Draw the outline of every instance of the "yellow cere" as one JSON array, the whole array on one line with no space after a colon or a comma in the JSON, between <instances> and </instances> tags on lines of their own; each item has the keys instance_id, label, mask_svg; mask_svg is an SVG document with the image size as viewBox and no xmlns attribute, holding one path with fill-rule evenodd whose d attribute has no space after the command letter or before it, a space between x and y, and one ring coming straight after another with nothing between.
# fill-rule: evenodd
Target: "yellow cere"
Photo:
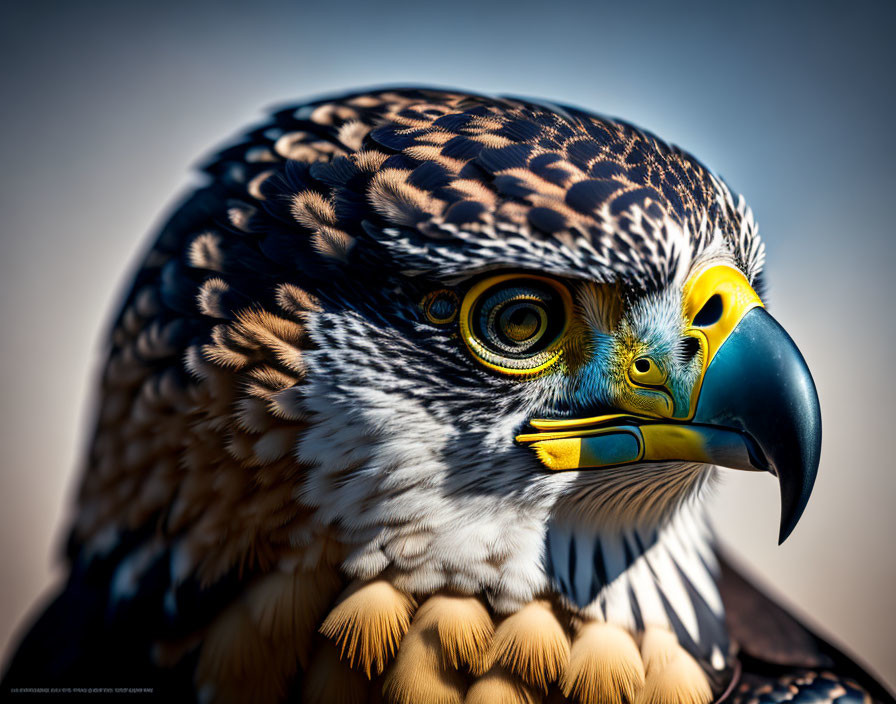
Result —
<instances>
[{"instance_id":1,"label":"yellow cere","mask_svg":"<svg viewBox=\"0 0 896 704\"><path fill-rule=\"evenodd\" d=\"M591 467L614 466L641 461L675 459L711 463L713 459L707 449L705 434L680 422L693 418L704 374L718 350L749 311L764 305L743 274L733 266L718 264L700 268L684 285L683 312L688 324L684 334L698 339L703 353L701 375L693 390L689 409L683 409L672 418L672 408L657 412L639 411L576 419L531 419L530 424L536 432L517 435L517 441L530 444L543 464L554 471ZM643 388L644 393L655 392L667 382L667 374L655 360L645 355L633 359L628 370L630 382ZM469 304L465 299L461 318L462 324L469 312ZM672 423L661 422L665 418L673 419Z\"/></svg>"},{"instance_id":2,"label":"yellow cere","mask_svg":"<svg viewBox=\"0 0 896 704\"><path fill-rule=\"evenodd\" d=\"M756 307L764 307L762 301L752 288L743 273L733 267L726 265L712 265L698 271L687 283L684 290L684 315L691 324L687 334L703 339L707 344L704 348L705 366L711 361L717 351L749 310ZM698 325L698 316L714 296L719 296L720 316L710 324L704 326Z\"/></svg>"},{"instance_id":3,"label":"yellow cere","mask_svg":"<svg viewBox=\"0 0 896 704\"><path fill-rule=\"evenodd\" d=\"M718 350L746 314L755 307L765 307L742 272L732 266L716 264L699 269L688 281L684 288L684 315L690 326L684 333L699 340L703 353L703 362L700 380L693 388L689 412L681 419L690 419L694 414L702 383L703 376ZM711 314L704 325L703 317L708 310Z\"/></svg>"}]
</instances>

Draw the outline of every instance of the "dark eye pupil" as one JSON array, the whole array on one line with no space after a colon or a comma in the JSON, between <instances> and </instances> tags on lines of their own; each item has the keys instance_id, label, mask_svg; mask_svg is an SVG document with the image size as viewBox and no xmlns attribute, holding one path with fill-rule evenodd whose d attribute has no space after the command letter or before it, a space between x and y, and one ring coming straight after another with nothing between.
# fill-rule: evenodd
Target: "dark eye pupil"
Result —
<instances>
[{"instance_id":1,"label":"dark eye pupil","mask_svg":"<svg viewBox=\"0 0 896 704\"><path fill-rule=\"evenodd\" d=\"M506 317L504 321L504 332L510 339L519 342L527 340L532 337L538 332L540 320L538 315L529 307L522 307L512 311Z\"/></svg>"},{"instance_id":2,"label":"dark eye pupil","mask_svg":"<svg viewBox=\"0 0 896 704\"><path fill-rule=\"evenodd\" d=\"M510 314L509 321L512 325L519 326L526 324L527 322L531 323L536 321L536 317L532 311L528 309L519 309Z\"/></svg>"},{"instance_id":3,"label":"dark eye pupil","mask_svg":"<svg viewBox=\"0 0 896 704\"><path fill-rule=\"evenodd\" d=\"M721 318L723 311L723 306L721 297L716 293L707 301L694 318L694 325L698 327L703 327L711 325L715 323Z\"/></svg>"},{"instance_id":4,"label":"dark eye pupil","mask_svg":"<svg viewBox=\"0 0 896 704\"><path fill-rule=\"evenodd\" d=\"M470 313L471 328L476 339L488 353L495 355L502 365L513 364L519 359L519 368L540 356L558 337L566 324L566 312L562 298L550 287L535 281L521 280L498 284L480 295Z\"/></svg>"},{"instance_id":5,"label":"dark eye pupil","mask_svg":"<svg viewBox=\"0 0 896 704\"><path fill-rule=\"evenodd\" d=\"M640 373L644 373L648 372L650 368L650 364L649 360L641 358L635 361L635 369Z\"/></svg>"},{"instance_id":6,"label":"dark eye pupil","mask_svg":"<svg viewBox=\"0 0 896 704\"><path fill-rule=\"evenodd\" d=\"M454 306L452 301L446 297L438 297L431 303L430 311L433 316L438 319L442 319L449 318L453 314Z\"/></svg>"}]
</instances>

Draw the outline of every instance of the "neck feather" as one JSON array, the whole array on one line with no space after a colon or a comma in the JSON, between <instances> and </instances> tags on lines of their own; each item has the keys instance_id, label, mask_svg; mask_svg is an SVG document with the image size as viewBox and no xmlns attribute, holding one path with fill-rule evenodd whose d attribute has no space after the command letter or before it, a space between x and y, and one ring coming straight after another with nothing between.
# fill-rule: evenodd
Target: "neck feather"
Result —
<instances>
[{"instance_id":1,"label":"neck feather","mask_svg":"<svg viewBox=\"0 0 896 704\"><path fill-rule=\"evenodd\" d=\"M633 633L641 633L648 625L664 628L675 633L681 645L700 661L719 671L724 668L728 645L722 601L715 580L717 564L713 550L713 538L702 509L695 502L685 502L661 527L621 529L617 531L597 531L593 526L556 522L550 525L547 538L546 569L556 591L585 618L620 626Z\"/></svg>"}]
</instances>

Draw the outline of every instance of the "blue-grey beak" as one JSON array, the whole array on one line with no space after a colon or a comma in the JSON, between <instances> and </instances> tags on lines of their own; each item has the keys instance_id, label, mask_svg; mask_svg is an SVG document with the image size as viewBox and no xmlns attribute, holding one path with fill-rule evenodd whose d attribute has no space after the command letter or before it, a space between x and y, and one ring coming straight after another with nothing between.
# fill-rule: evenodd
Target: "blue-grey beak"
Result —
<instances>
[{"instance_id":1,"label":"blue-grey beak","mask_svg":"<svg viewBox=\"0 0 896 704\"><path fill-rule=\"evenodd\" d=\"M765 469L778 476L782 505L779 542L783 542L793 531L809 500L816 477L821 447L821 413L815 385L804 359L790 336L764 308L755 307L745 315L716 353L705 374L692 423L736 430L747 438L751 465L758 469Z\"/></svg>"}]
</instances>

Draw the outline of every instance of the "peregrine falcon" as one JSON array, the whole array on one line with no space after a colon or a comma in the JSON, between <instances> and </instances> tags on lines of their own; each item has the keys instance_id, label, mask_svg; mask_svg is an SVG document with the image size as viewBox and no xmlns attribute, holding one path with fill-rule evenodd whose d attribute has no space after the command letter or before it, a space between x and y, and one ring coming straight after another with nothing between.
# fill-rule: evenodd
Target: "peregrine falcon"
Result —
<instances>
[{"instance_id":1,"label":"peregrine falcon","mask_svg":"<svg viewBox=\"0 0 896 704\"><path fill-rule=\"evenodd\" d=\"M107 340L94 435L86 456L67 548L65 584L26 633L8 664L2 687L145 688L165 701L435 704L485 703L670 704L894 701L882 685L752 585L717 551L703 501L720 468L769 472L781 486L781 541L790 534L809 500L820 456L821 418L814 382L797 347L763 305L764 247L745 201L692 156L631 124L562 105L441 90L400 88L353 93L282 109L205 163L205 183L183 200L144 257Z\"/></svg>"}]
</instances>

